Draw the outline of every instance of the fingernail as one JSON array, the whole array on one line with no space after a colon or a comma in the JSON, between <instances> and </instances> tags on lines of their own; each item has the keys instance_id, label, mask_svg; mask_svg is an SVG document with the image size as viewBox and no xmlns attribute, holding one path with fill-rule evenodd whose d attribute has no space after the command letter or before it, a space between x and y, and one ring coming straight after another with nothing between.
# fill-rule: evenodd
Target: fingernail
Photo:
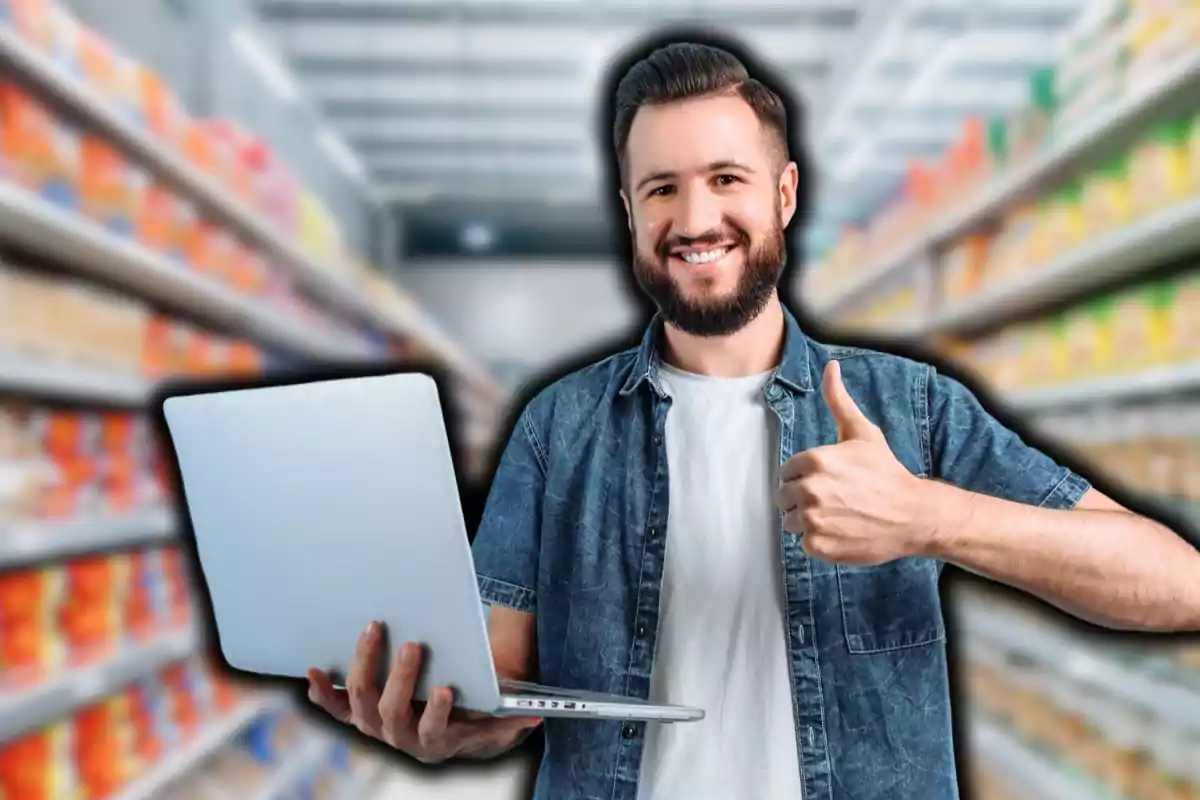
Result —
<instances>
[{"instance_id":1,"label":"fingernail","mask_svg":"<svg viewBox=\"0 0 1200 800\"><path fill-rule=\"evenodd\" d=\"M373 638L377 635L379 626L378 622L373 621L369 623L365 631L365 635L368 637Z\"/></svg>"},{"instance_id":2,"label":"fingernail","mask_svg":"<svg viewBox=\"0 0 1200 800\"><path fill-rule=\"evenodd\" d=\"M417 655L418 650L417 646L411 643L407 643L402 647L400 656L403 664L409 666L413 663Z\"/></svg>"}]
</instances>

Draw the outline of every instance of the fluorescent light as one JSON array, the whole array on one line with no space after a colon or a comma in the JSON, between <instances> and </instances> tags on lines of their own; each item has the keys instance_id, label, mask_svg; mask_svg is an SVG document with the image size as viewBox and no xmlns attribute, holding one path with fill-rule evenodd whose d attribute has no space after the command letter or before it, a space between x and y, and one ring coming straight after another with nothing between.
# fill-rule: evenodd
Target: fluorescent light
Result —
<instances>
[{"instance_id":1,"label":"fluorescent light","mask_svg":"<svg viewBox=\"0 0 1200 800\"><path fill-rule=\"evenodd\" d=\"M480 251L488 249L493 245L495 238L493 231L488 227L481 224L475 224L466 228L462 233L462 242L469 249L476 251Z\"/></svg>"},{"instance_id":2,"label":"fluorescent light","mask_svg":"<svg viewBox=\"0 0 1200 800\"><path fill-rule=\"evenodd\" d=\"M284 101L295 102L300 98L300 93L288 72L279 59L270 53L258 37L248 27L242 27L235 30L230 36L235 48L242 57L273 89Z\"/></svg>"},{"instance_id":3,"label":"fluorescent light","mask_svg":"<svg viewBox=\"0 0 1200 800\"><path fill-rule=\"evenodd\" d=\"M339 166L342 170L352 177L361 179L366 174L361 162L356 156L344 143L338 136L328 129L323 129L318 136L318 143Z\"/></svg>"}]
</instances>

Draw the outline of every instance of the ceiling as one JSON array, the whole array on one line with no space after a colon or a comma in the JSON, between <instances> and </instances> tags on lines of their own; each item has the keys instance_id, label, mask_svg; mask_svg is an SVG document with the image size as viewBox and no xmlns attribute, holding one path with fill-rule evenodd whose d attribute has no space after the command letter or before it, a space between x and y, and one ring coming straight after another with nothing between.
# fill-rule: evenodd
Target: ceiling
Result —
<instances>
[{"instance_id":1,"label":"ceiling","mask_svg":"<svg viewBox=\"0 0 1200 800\"><path fill-rule=\"evenodd\" d=\"M1031 69L1052 62L1061 31L1075 18L1087 0L663 0L641 3L617 0L255 0L266 32L310 101L321 110L365 168L368 180L405 215L408 255L461 255L510 246L515 254L563 247L605 248L603 226L595 224L608 143L598 139L600 73L612 56L665 22L700 22L738 37L775 69L809 110L807 147L820 173L819 204L810 242L867 212L895 188L909 158L937 156L954 136L964 114L1001 112L1025 103Z\"/></svg>"}]
</instances>

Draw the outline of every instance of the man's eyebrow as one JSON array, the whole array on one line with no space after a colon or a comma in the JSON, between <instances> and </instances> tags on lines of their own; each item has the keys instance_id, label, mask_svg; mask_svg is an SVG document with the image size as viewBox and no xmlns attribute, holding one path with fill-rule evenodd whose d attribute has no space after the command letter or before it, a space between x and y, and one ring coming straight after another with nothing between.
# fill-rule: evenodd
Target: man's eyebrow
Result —
<instances>
[{"instance_id":1,"label":"man's eyebrow","mask_svg":"<svg viewBox=\"0 0 1200 800\"><path fill-rule=\"evenodd\" d=\"M754 170L746 165L734 160L721 160L708 163L705 169L706 173L729 169L733 169L750 174L754 174ZM652 182L676 177L678 173L674 171L659 171L643 177L636 185L636 190L640 191L644 186Z\"/></svg>"}]
</instances>

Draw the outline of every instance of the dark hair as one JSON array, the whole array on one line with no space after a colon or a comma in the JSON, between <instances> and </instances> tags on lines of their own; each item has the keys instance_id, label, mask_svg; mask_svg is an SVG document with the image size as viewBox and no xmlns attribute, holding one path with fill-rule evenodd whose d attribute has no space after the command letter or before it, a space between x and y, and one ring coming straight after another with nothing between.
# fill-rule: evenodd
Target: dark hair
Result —
<instances>
[{"instance_id":1,"label":"dark hair","mask_svg":"<svg viewBox=\"0 0 1200 800\"><path fill-rule=\"evenodd\" d=\"M688 42L670 44L654 50L631 67L618 84L615 95L613 137L622 184L626 178L626 148L634 117L641 106L660 104L727 93L737 95L749 104L761 122L773 136L779 149L780 167L788 160L787 112L781 99L772 89L750 75L742 61L728 51L712 45Z\"/></svg>"}]
</instances>

